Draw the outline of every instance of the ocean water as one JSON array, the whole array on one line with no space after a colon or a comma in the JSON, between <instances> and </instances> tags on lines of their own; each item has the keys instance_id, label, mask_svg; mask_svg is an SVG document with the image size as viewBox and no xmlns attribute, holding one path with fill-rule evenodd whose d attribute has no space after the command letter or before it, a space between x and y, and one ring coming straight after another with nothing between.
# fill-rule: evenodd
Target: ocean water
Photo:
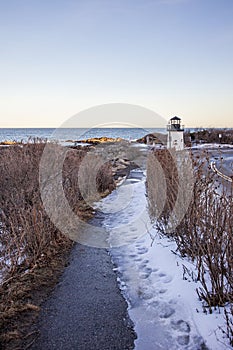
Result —
<instances>
[{"instance_id":1,"label":"ocean water","mask_svg":"<svg viewBox=\"0 0 233 350\"><path fill-rule=\"evenodd\" d=\"M142 137L149 133L158 132L162 133L166 133L166 129L140 128L103 128L81 129L64 129L60 128L58 129L48 128L0 128L0 142L8 140L13 141L22 141L24 142L31 138L31 139L36 138L55 140L63 142L68 141L76 141L93 137L101 137L103 136L115 138L120 137L127 140L134 140Z\"/></svg>"}]
</instances>

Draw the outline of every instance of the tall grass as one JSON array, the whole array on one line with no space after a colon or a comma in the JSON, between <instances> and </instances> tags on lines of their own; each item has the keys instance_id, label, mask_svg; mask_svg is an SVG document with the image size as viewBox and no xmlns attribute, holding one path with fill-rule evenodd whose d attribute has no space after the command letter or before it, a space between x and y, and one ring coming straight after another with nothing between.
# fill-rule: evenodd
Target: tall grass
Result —
<instances>
[{"instance_id":1,"label":"tall grass","mask_svg":"<svg viewBox=\"0 0 233 350\"><path fill-rule=\"evenodd\" d=\"M177 245L177 249L183 257L189 257L196 264L198 280L201 282L201 288L197 289L198 296L203 300L205 306L211 313L213 307L219 306L220 307L233 303L233 224L232 220L233 210L233 188L223 180L219 182L210 167L210 158L207 152L190 154L192 161L194 178L193 176L192 196L183 216L180 221L174 221L174 208L177 202L178 192L182 191L182 184L188 180L184 168L180 170L179 160L178 162L179 155L170 153L166 150L155 151L150 155L147 166L147 183L148 201L151 218L154 221L159 233L167 235L175 240ZM226 311L226 325L227 331L225 331L232 343L233 322L232 313ZM163 205L161 209L161 199L160 192L164 193L164 185L166 189L166 197L162 193Z\"/></svg>"},{"instance_id":2,"label":"tall grass","mask_svg":"<svg viewBox=\"0 0 233 350\"><path fill-rule=\"evenodd\" d=\"M26 144L16 145L5 148L0 148L0 272L0 347L4 349L21 348L21 340L31 342L31 337L35 339L35 335L27 334L28 325L36 316L41 302L46 296L47 291L53 287L65 263L67 254L73 245L68 235L63 234L51 221L44 207L41 196L41 185L39 179L41 158L47 143L40 140L31 140ZM61 170L61 178L62 188L71 211L83 221L93 216L93 210L86 202L79 187L79 170L82 162L88 152L88 148L83 149L66 149L66 156ZM95 178L97 191L102 193L112 189L114 185L110 163L104 163L98 170ZM85 187L89 173L93 171L92 163L88 165L82 175ZM54 151L48 161L53 163L57 155L56 150L61 146L54 144ZM62 205L59 201L59 196L53 195L57 198L55 211L62 212ZM52 176L60 176L55 172Z\"/></svg>"},{"instance_id":3,"label":"tall grass","mask_svg":"<svg viewBox=\"0 0 233 350\"><path fill-rule=\"evenodd\" d=\"M69 239L60 232L58 230L50 220L44 208L41 198L39 183L39 167L40 161L45 145L41 140L33 140L35 141L19 146L14 146L0 149L0 215L1 231L0 235L1 253L1 267L5 275L12 276L21 268L29 268L35 265L40 259L44 259L55 251L58 246L69 240ZM73 211L78 215L82 212L89 208L84 201L82 194L79 188L78 179L80 164L88 152L85 150L69 149L67 153L63 166L62 180L63 189L69 204ZM106 163L97 172L96 182L97 190L101 193L114 187L110 164ZM89 175L93 170L91 164L83 175L83 182L87 181ZM53 145L55 148L60 146Z\"/></svg>"}]
</instances>

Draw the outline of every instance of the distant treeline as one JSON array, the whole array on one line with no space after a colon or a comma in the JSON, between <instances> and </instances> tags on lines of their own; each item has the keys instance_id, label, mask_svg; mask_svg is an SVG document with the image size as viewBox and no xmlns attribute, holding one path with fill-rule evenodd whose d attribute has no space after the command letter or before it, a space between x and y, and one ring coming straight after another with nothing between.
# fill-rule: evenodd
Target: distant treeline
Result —
<instances>
[{"instance_id":1,"label":"distant treeline","mask_svg":"<svg viewBox=\"0 0 233 350\"><path fill-rule=\"evenodd\" d=\"M187 144L191 142L201 143L205 142L206 143L220 143L233 144L233 129L221 129L209 128L207 129L198 129L195 131L186 130L185 133L185 143Z\"/></svg>"}]
</instances>

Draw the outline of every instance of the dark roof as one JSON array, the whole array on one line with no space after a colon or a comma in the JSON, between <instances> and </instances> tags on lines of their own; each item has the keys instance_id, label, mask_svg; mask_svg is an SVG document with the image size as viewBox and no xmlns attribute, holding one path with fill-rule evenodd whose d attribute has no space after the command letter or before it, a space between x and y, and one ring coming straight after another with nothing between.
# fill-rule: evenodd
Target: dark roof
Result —
<instances>
[{"instance_id":1,"label":"dark roof","mask_svg":"<svg viewBox=\"0 0 233 350\"><path fill-rule=\"evenodd\" d=\"M173 120L180 120L182 119L176 116L170 119Z\"/></svg>"}]
</instances>

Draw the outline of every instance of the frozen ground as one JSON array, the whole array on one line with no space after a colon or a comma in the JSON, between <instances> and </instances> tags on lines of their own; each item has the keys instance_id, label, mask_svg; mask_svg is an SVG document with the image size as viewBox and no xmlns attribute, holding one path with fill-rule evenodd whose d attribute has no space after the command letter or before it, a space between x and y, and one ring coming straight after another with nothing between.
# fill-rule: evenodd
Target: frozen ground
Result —
<instances>
[{"instance_id":1,"label":"frozen ground","mask_svg":"<svg viewBox=\"0 0 233 350\"><path fill-rule=\"evenodd\" d=\"M228 348L223 344L227 342L218 326L224 326L223 310L217 310L210 314L204 313L202 303L198 298L196 288L200 286L195 280L195 266L188 261L181 258L176 254L176 244L166 238L160 237L150 223L147 211L147 203L145 195L145 174L136 170L128 180L109 196L96 205L104 214L103 224L109 232L110 253L116 270L118 274L119 284L128 303L129 314L134 323L138 338L135 343L135 350L193 349L197 350L204 349L218 350Z\"/></svg>"},{"instance_id":2,"label":"frozen ground","mask_svg":"<svg viewBox=\"0 0 233 350\"><path fill-rule=\"evenodd\" d=\"M232 149L233 147L233 145L229 144L225 144L211 143L204 143L202 144L193 145L192 148L193 149L203 149L201 148L209 150L212 149Z\"/></svg>"}]
</instances>

